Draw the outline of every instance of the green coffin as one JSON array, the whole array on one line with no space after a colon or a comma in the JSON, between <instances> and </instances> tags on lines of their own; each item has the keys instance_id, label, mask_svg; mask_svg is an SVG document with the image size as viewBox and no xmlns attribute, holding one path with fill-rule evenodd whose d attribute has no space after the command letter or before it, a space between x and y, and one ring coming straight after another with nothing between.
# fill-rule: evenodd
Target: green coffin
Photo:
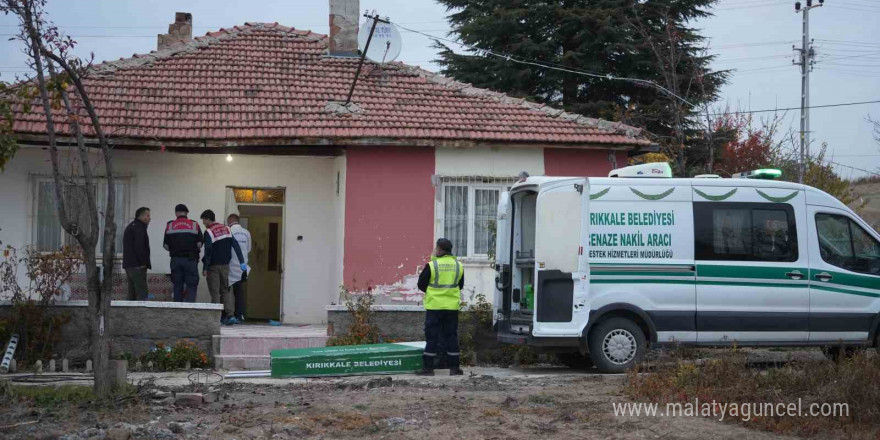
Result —
<instances>
[{"instance_id":1,"label":"green coffin","mask_svg":"<svg viewBox=\"0 0 880 440\"><path fill-rule=\"evenodd\" d=\"M366 374L390 374L414 372L422 367L422 355L426 342L408 342L401 343L343 346L303 349L284 349L271 351L271 377L280 377L340 376Z\"/></svg>"}]
</instances>

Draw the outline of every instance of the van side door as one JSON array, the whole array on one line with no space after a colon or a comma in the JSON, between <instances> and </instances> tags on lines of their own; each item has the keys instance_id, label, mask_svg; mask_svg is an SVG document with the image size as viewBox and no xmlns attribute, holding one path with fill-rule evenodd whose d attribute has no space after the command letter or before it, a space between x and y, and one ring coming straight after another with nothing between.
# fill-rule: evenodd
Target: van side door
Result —
<instances>
[{"instance_id":1,"label":"van side door","mask_svg":"<svg viewBox=\"0 0 880 440\"><path fill-rule=\"evenodd\" d=\"M803 191L777 188L695 186L694 206L695 246L697 269L697 324L698 342L704 345L796 341L808 341L809 300L807 236L805 219L806 197Z\"/></svg>"},{"instance_id":2,"label":"van side door","mask_svg":"<svg viewBox=\"0 0 880 440\"><path fill-rule=\"evenodd\" d=\"M880 236L851 214L841 209L810 205L808 209L811 257L810 272L810 314L809 325L811 342L827 342L831 344L842 341L859 343L867 341L872 331L876 329L878 313L880 306Z\"/></svg>"}]
</instances>

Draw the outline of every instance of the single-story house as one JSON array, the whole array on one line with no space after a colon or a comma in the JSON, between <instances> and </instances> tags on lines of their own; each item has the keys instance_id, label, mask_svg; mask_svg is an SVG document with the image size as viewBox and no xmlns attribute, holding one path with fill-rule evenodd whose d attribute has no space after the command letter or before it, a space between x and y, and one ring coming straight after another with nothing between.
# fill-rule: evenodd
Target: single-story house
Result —
<instances>
[{"instance_id":1,"label":"single-story house","mask_svg":"<svg viewBox=\"0 0 880 440\"><path fill-rule=\"evenodd\" d=\"M371 288L385 304L419 304L415 281L438 236L450 238L465 266L467 294L483 293L491 298L495 274L489 262L492 224L499 194L524 171L532 175L602 175L655 145L636 128L577 115L471 86L399 61L380 65L367 60L349 106L343 106L359 62L356 39L359 8L357 0L332 1L330 37L271 23L249 23L191 38L192 16L179 13L155 52L96 65L86 84L114 148L113 163L118 180L115 188L99 187L99 201L111 190L117 191L117 249L121 252L122 231L140 205L151 208L150 243L152 251L151 290L159 300L169 298L169 258L162 246L164 223L173 218L175 204L186 203L195 219L207 208L219 215L238 212L254 236L247 314L252 318L279 319L286 323L322 323L326 318L325 306L339 302L340 287ZM22 147L0 176L0 242L17 247L34 246L47 252L69 242L56 219L45 124L39 105L27 112L16 110L14 129ZM74 145L59 109L56 123L65 145ZM201 280L198 301L208 301L205 280ZM75 166L73 150L64 150L63 161ZM124 298L124 275L118 278L118 298ZM73 287L72 298L84 298L83 286Z\"/></svg>"}]
</instances>

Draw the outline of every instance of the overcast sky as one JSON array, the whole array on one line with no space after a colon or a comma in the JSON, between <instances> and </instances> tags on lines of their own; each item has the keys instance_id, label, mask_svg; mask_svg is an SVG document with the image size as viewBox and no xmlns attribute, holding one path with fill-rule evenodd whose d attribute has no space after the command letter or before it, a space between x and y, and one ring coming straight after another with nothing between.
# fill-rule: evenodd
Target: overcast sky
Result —
<instances>
[{"instance_id":1,"label":"overcast sky","mask_svg":"<svg viewBox=\"0 0 880 440\"><path fill-rule=\"evenodd\" d=\"M328 33L328 0L189 0L185 2L169 0L48 0L51 19L79 42L79 53L86 56L91 50L99 61L126 57L156 49L156 34L165 32L176 11L193 13L194 35L247 22L273 22L321 33ZM721 0L712 18L695 23L710 40L711 52L718 54L715 69L738 69L722 92L720 107L728 106L733 110L758 110L800 106L800 75L797 67L791 65L793 44L800 46L801 15L794 13L794 0ZM826 0L825 6L811 10L811 36L815 41L817 64L811 78L811 105L819 105L880 100L880 7L880 0ZM866 118L870 114L880 119L880 104L812 109L811 122L814 148L823 142L828 142L831 161L876 173L880 171L880 150ZM448 28L445 9L432 0L361 0L361 10L374 10L409 28L444 37ZM404 31L401 61L434 70L436 54L429 37ZM3 41L0 46L2 80L11 81L25 66L19 43ZM15 32L15 21L9 17L0 17L0 28L6 38ZM798 128L799 110L787 111L784 128ZM838 165L837 170L845 178L862 176L865 172ZM756 118L769 116L773 113L760 113Z\"/></svg>"}]
</instances>

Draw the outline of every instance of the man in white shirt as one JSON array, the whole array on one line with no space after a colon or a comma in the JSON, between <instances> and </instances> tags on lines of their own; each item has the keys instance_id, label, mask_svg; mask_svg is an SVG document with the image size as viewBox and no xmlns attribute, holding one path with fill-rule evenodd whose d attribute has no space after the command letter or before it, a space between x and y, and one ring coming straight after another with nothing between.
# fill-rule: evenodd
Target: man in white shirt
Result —
<instances>
[{"instance_id":1,"label":"man in white shirt","mask_svg":"<svg viewBox=\"0 0 880 440\"><path fill-rule=\"evenodd\" d=\"M240 323L244 321L245 304L247 273L250 269L248 266L248 271L243 271L242 266L248 264L249 254L252 248L251 233L239 224L239 216L233 213L228 216L227 220L227 224L234 238L238 243L245 261L239 262L237 256L233 253L232 258L229 264L229 272L228 281L232 289L234 297L235 309L234 316Z\"/></svg>"}]
</instances>

